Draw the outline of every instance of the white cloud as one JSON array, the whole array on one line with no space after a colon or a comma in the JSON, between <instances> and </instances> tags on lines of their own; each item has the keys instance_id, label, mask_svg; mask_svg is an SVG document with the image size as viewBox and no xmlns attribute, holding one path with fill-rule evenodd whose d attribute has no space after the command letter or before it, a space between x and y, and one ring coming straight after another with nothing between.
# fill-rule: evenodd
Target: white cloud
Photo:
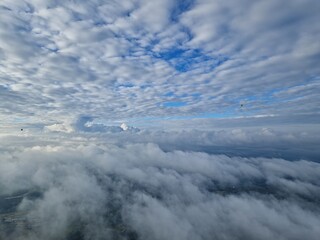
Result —
<instances>
[{"instance_id":1,"label":"white cloud","mask_svg":"<svg viewBox=\"0 0 320 240\"><path fill-rule=\"evenodd\" d=\"M45 126L45 130L60 132L64 132L69 133L73 131L73 130L72 126L61 123L62 124L55 124L47 126Z\"/></svg>"},{"instance_id":2,"label":"white cloud","mask_svg":"<svg viewBox=\"0 0 320 240\"><path fill-rule=\"evenodd\" d=\"M3 204L16 198L17 210L10 210L11 214L21 214L32 228L21 231L17 229L6 236L13 239L42 239L44 236L49 239L70 237L80 233L85 238L98 239L108 237L113 238L121 236L125 239L135 236L140 238L157 239L171 238L176 239L211 239L213 235L217 238L234 239L244 236L248 239L268 239L272 238L287 239L299 239L303 236L309 239L318 239L319 209L318 203L320 190L319 181L319 163L304 161L289 161L282 159L231 157L224 155L210 155L203 152L163 151L155 144L127 144L123 146L101 143L97 144L93 141L77 142L60 142L42 146L35 142L30 146L15 148L9 147L1 151L0 174L1 190L0 199ZM4 228L9 224L2 221L0 233L5 235ZM1 215L6 219L4 212L4 205L0 205Z\"/></svg>"},{"instance_id":3,"label":"white cloud","mask_svg":"<svg viewBox=\"0 0 320 240\"><path fill-rule=\"evenodd\" d=\"M124 131L128 130L128 126L124 123L123 122L120 126Z\"/></svg>"},{"instance_id":4,"label":"white cloud","mask_svg":"<svg viewBox=\"0 0 320 240\"><path fill-rule=\"evenodd\" d=\"M2 1L1 8L0 55L3 63L1 69L1 85L8 87L0 91L6 96L1 102L0 108L13 114L32 118L32 123L48 125L62 119L69 121L81 114L96 116L108 121L127 120L134 117L166 117L207 113L230 114L234 116L259 115L278 115L296 118L295 113L300 112L311 115L319 111L316 88L303 91L299 96L292 94L287 90L306 85L317 86L319 48L314 40L319 33L319 27L315 24L319 19L314 1L303 2L298 0L288 2L284 8L280 1L258 2L248 0L240 4L236 1L197 1L183 3L179 1L128 1L104 3L100 1L81 2L67 1L29 1L20 2ZM184 108L174 108L158 107L169 100L187 102ZM246 111L238 111L239 102L246 102ZM40 116L47 115L46 121Z\"/></svg>"}]
</instances>

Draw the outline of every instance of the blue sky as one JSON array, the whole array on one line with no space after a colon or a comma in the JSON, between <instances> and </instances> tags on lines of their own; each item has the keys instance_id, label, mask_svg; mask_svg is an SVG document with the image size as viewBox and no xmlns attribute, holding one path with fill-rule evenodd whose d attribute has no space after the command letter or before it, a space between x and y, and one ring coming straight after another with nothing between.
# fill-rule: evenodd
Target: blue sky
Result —
<instances>
[{"instance_id":1,"label":"blue sky","mask_svg":"<svg viewBox=\"0 0 320 240\"><path fill-rule=\"evenodd\" d=\"M138 119L140 127L144 119L188 119L191 127L193 119L204 118L210 119L223 118L253 118L257 117L268 126L268 119L260 116L278 116L285 125L287 119L302 124L319 115L320 67L320 31L319 2L314 0L270 1L241 1L201 0L179 1L160 0L148 1L138 0L106 1L97 0L87 1L41 1L35 0L21 1L3 0L0 5L0 115L2 130L22 125L39 128L54 126L72 131L72 126L83 116L92 117L101 123L105 122L112 123L126 122L132 125L136 123L133 119ZM302 121L301 114L306 120Z\"/></svg>"}]
</instances>

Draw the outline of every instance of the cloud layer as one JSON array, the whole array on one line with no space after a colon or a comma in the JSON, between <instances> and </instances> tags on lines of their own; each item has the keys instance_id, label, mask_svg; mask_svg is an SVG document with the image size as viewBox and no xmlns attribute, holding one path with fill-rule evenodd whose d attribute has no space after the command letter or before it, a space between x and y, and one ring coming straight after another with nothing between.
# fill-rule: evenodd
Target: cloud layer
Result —
<instances>
[{"instance_id":1,"label":"cloud layer","mask_svg":"<svg viewBox=\"0 0 320 240\"><path fill-rule=\"evenodd\" d=\"M157 145L153 143L127 144L123 146L91 143L83 144L69 142L62 145L58 143L43 145L34 144L28 147L6 147L1 151L0 174L0 194L1 217L0 232L5 239L103 239L107 237L114 239L213 239L290 239L317 239L319 235L320 164L303 160L297 161L289 161L284 159L259 157L249 158L221 155L210 155L204 152L178 151L164 151Z\"/></svg>"},{"instance_id":2,"label":"cloud layer","mask_svg":"<svg viewBox=\"0 0 320 240\"><path fill-rule=\"evenodd\" d=\"M185 1L145 1L141 0L103 1L11 1L3 0L0 6L0 75L1 113L6 125L27 124L49 125L72 121L82 115L93 116L104 121L120 121L136 118L144 120L148 117L204 116L209 117L242 117L256 115L264 116L281 115L293 120L303 113L307 120L315 114L319 114L319 60L320 46L316 40L320 37L318 1L310 0L277 1L273 0L268 2L247 0L243 2L195 0Z\"/></svg>"}]
</instances>

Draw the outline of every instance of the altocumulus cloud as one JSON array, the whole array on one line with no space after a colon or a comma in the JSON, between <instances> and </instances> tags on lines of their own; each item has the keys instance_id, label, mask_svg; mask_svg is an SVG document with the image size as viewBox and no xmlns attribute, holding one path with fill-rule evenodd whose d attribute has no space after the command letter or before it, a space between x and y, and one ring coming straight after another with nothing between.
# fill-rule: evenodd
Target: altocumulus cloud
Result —
<instances>
[{"instance_id":1,"label":"altocumulus cloud","mask_svg":"<svg viewBox=\"0 0 320 240\"><path fill-rule=\"evenodd\" d=\"M320 36L318 7L320 1L312 0L271 1L266 2L249 0L242 1L201 0L179 1L155 0L151 2L143 0L103 1L41 1L35 0L15 1L3 0L0 4L0 57L1 61L0 72L1 116L7 124L13 124L15 117L24 118L24 123L46 125L70 122L80 115L94 116L111 121L122 119L149 117L192 116L208 113L226 114L231 117L256 115L265 116L276 115L294 121L302 114L307 121L319 112L319 59L320 47L317 40ZM245 110L239 111L240 104L244 104ZM269 123L270 118L263 118L265 124Z\"/></svg>"},{"instance_id":2,"label":"altocumulus cloud","mask_svg":"<svg viewBox=\"0 0 320 240\"><path fill-rule=\"evenodd\" d=\"M306 239L318 239L319 234L320 168L319 163L302 160L296 161L288 161L284 159L258 157L254 158L236 157L229 157L225 155L211 155L203 152L181 151L163 151L157 144L151 143L128 144L121 146L113 144L69 142L63 146L59 143L43 145L34 144L27 147L6 147L2 149L0 167L1 197L1 222L0 229L1 237L5 239L166 239Z\"/></svg>"}]
</instances>

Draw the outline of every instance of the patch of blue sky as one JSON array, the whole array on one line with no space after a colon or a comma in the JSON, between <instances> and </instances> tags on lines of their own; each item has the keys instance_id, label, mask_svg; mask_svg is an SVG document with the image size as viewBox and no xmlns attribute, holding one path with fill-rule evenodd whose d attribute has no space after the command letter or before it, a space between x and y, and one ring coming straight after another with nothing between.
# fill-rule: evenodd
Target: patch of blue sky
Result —
<instances>
[{"instance_id":1,"label":"patch of blue sky","mask_svg":"<svg viewBox=\"0 0 320 240\"><path fill-rule=\"evenodd\" d=\"M75 12L72 12L72 16L74 21L83 21L85 18L84 14L77 12L73 11Z\"/></svg>"},{"instance_id":2,"label":"patch of blue sky","mask_svg":"<svg viewBox=\"0 0 320 240\"><path fill-rule=\"evenodd\" d=\"M184 48L182 42L177 42L175 46L171 48L158 51L153 50L155 46L160 43L160 39L155 38L150 40L147 46L141 46L137 38L131 37L126 37L126 40L132 44L132 47L137 47L137 50L143 48L145 53L153 58L158 59L165 61L179 72L186 72L198 68L202 68L204 72L209 72L213 70L217 67L221 65L225 62L229 60L229 57L224 55L219 54L214 56L209 55L200 49L188 49ZM135 56L135 48L133 48L127 52L126 56ZM188 29L183 29L187 35L192 34L188 32ZM184 7L187 9L188 4ZM121 35L117 37L122 37Z\"/></svg>"},{"instance_id":3,"label":"patch of blue sky","mask_svg":"<svg viewBox=\"0 0 320 240\"><path fill-rule=\"evenodd\" d=\"M150 84L145 84L138 86L141 87L139 88L143 90L149 88L150 88L154 85Z\"/></svg>"},{"instance_id":4,"label":"patch of blue sky","mask_svg":"<svg viewBox=\"0 0 320 240\"><path fill-rule=\"evenodd\" d=\"M171 20L174 22L178 20L181 14L191 9L195 2L195 0L178 0L175 7L172 12L171 15Z\"/></svg>"},{"instance_id":5,"label":"patch of blue sky","mask_svg":"<svg viewBox=\"0 0 320 240\"><path fill-rule=\"evenodd\" d=\"M182 107L187 105L187 103L185 102L180 101L176 101L174 102L166 102L162 103L162 106L165 107L170 108L174 107L177 108Z\"/></svg>"},{"instance_id":6,"label":"patch of blue sky","mask_svg":"<svg viewBox=\"0 0 320 240\"><path fill-rule=\"evenodd\" d=\"M162 59L167 61L175 59L181 58L184 53L186 53L186 50L180 49L173 49L163 52L156 53L155 56Z\"/></svg>"},{"instance_id":7,"label":"patch of blue sky","mask_svg":"<svg viewBox=\"0 0 320 240\"><path fill-rule=\"evenodd\" d=\"M205 72L211 71L225 62L229 59L227 56L218 55L216 56L210 56L204 53L199 49L192 49L174 48L176 49L171 49L161 52L153 53L153 57L161 59L167 62L179 72L186 72L195 68L200 67L204 68Z\"/></svg>"},{"instance_id":8,"label":"patch of blue sky","mask_svg":"<svg viewBox=\"0 0 320 240\"><path fill-rule=\"evenodd\" d=\"M131 88L135 86L133 83L127 82L128 83L124 83L116 85L116 87L120 88L119 87L127 88Z\"/></svg>"},{"instance_id":9,"label":"patch of blue sky","mask_svg":"<svg viewBox=\"0 0 320 240\"><path fill-rule=\"evenodd\" d=\"M54 53L57 53L60 49L56 46L50 46L50 47L43 45L38 45L39 48L42 48Z\"/></svg>"},{"instance_id":10,"label":"patch of blue sky","mask_svg":"<svg viewBox=\"0 0 320 240\"><path fill-rule=\"evenodd\" d=\"M179 94L181 95L174 93L176 92L171 91L166 93L163 96L166 98L172 98L185 99L190 98L188 99L192 98L193 100L197 100L201 98L201 94L199 93L191 93Z\"/></svg>"},{"instance_id":11,"label":"patch of blue sky","mask_svg":"<svg viewBox=\"0 0 320 240\"><path fill-rule=\"evenodd\" d=\"M104 20L100 19L96 19L98 20L95 20L93 24L95 25L93 26L100 27L105 26L107 24Z\"/></svg>"},{"instance_id":12,"label":"patch of blue sky","mask_svg":"<svg viewBox=\"0 0 320 240\"><path fill-rule=\"evenodd\" d=\"M174 97L175 96L174 92L170 91L172 92L168 92L163 95L166 97Z\"/></svg>"},{"instance_id":13,"label":"patch of blue sky","mask_svg":"<svg viewBox=\"0 0 320 240\"><path fill-rule=\"evenodd\" d=\"M201 94L199 93L193 93L189 95L193 97L193 99L200 99L201 98Z\"/></svg>"}]
</instances>

